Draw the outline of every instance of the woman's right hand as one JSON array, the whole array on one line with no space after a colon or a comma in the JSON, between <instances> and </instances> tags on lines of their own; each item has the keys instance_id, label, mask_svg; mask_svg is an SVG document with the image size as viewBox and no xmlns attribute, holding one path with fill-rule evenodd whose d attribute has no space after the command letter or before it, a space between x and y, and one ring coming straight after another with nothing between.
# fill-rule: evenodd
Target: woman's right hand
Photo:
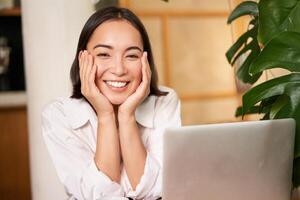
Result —
<instances>
[{"instance_id":1,"label":"woman's right hand","mask_svg":"<svg viewBox=\"0 0 300 200\"><path fill-rule=\"evenodd\" d=\"M78 56L80 70L81 90L81 92L85 97L92 105L96 112L98 116L102 116L113 115L114 113L113 107L112 105L106 97L102 94L98 88L95 83L96 72L97 70L97 66L94 62L94 59L92 55L86 50L79 52L79 58Z\"/></svg>"}]
</instances>

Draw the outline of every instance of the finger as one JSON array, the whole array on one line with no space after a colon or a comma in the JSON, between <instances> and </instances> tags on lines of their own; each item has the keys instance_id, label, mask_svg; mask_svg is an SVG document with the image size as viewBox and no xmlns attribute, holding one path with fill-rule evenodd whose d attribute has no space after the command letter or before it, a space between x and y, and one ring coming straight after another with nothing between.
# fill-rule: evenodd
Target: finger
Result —
<instances>
[{"instance_id":1,"label":"finger","mask_svg":"<svg viewBox=\"0 0 300 200\"><path fill-rule=\"evenodd\" d=\"M87 52L87 61L86 65L89 66L90 66L91 63L90 56L89 52Z\"/></svg>"},{"instance_id":2,"label":"finger","mask_svg":"<svg viewBox=\"0 0 300 200\"><path fill-rule=\"evenodd\" d=\"M82 51L80 51L78 56L79 70L80 80L82 80L82 73L83 69L82 64Z\"/></svg>"},{"instance_id":3,"label":"finger","mask_svg":"<svg viewBox=\"0 0 300 200\"><path fill-rule=\"evenodd\" d=\"M90 93L94 90L93 86L94 88L94 84L91 84L89 80L90 74L91 74L93 59L92 55L90 55L87 51L86 59L87 57L86 67L85 76L84 74L86 83L86 91L87 89L88 93Z\"/></svg>"},{"instance_id":4,"label":"finger","mask_svg":"<svg viewBox=\"0 0 300 200\"><path fill-rule=\"evenodd\" d=\"M83 69L83 78L85 82L86 79L86 75L88 60L88 55L86 50L84 50L83 55L83 63L82 61Z\"/></svg>"},{"instance_id":5,"label":"finger","mask_svg":"<svg viewBox=\"0 0 300 200\"><path fill-rule=\"evenodd\" d=\"M82 77L85 78L86 71L87 61L87 53L85 49L82 54Z\"/></svg>"},{"instance_id":6,"label":"finger","mask_svg":"<svg viewBox=\"0 0 300 200\"><path fill-rule=\"evenodd\" d=\"M89 80L89 76L91 72L92 64L92 59L91 55L87 52L87 56L86 59L87 57L86 65L86 69L85 74L84 77L85 75L85 80L88 81Z\"/></svg>"},{"instance_id":7,"label":"finger","mask_svg":"<svg viewBox=\"0 0 300 200\"><path fill-rule=\"evenodd\" d=\"M152 74L151 70L150 65L148 61L148 54L146 51L146 58L145 58L147 65L146 72L147 70L148 79L151 80L151 72Z\"/></svg>"},{"instance_id":8,"label":"finger","mask_svg":"<svg viewBox=\"0 0 300 200\"><path fill-rule=\"evenodd\" d=\"M95 62L94 64L91 71L89 79L90 84L95 88L99 95L100 94L102 97L103 95L100 90L97 86L95 82L97 75L97 71L99 67ZM102 72L101 76L103 74Z\"/></svg>"},{"instance_id":9,"label":"finger","mask_svg":"<svg viewBox=\"0 0 300 200\"><path fill-rule=\"evenodd\" d=\"M147 66L147 63L145 61L146 52L144 52L141 60L142 62L142 78L144 79L145 74L145 70Z\"/></svg>"},{"instance_id":10,"label":"finger","mask_svg":"<svg viewBox=\"0 0 300 200\"><path fill-rule=\"evenodd\" d=\"M142 80L137 90L137 91L141 96L145 96L147 93L147 88L149 83L146 73L146 67L147 66L143 65L142 70Z\"/></svg>"},{"instance_id":11,"label":"finger","mask_svg":"<svg viewBox=\"0 0 300 200\"><path fill-rule=\"evenodd\" d=\"M142 60L142 66L143 80L149 82L151 76L150 74L151 72L149 64L147 58L147 52L144 52Z\"/></svg>"},{"instance_id":12,"label":"finger","mask_svg":"<svg viewBox=\"0 0 300 200\"><path fill-rule=\"evenodd\" d=\"M91 72L90 72L88 80L89 84L96 86L95 85L95 80L96 76L97 66L95 63L92 67Z\"/></svg>"},{"instance_id":13,"label":"finger","mask_svg":"<svg viewBox=\"0 0 300 200\"><path fill-rule=\"evenodd\" d=\"M87 63L86 58L87 60L86 55L86 50L84 50L81 57L82 61L81 60L82 74L82 79L81 79L83 86L85 82L86 65L86 61Z\"/></svg>"},{"instance_id":14,"label":"finger","mask_svg":"<svg viewBox=\"0 0 300 200\"><path fill-rule=\"evenodd\" d=\"M144 70L145 70L144 72L146 75L145 88L146 92L145 90L146 93L145 97L147 97L149 95L150 91L150 87L151 75L151 71L147 56L148 56L147 52L145 52L144 57L144 67L145 65Z\"/></svg>"},{"instance_id":15,"label":"finger","mask_svg":"<svg viewBox=\"0 0 300 200\"><path fill-rule=\"evenodd\" d=\"M88 84L85 82L88 80L86 76L87 66L87 61L88 63L87 59L88 59L87 55L87 51L85 49L84 52L82 54L82 74L81 87L83 91L87 96L89 92Z\"/></svg>"},{"instance_id":16,"label":"finger","mask_svg":"<svg viewBox=\"0 0 300 200\"><path fill-rule=\"evenodd\" d=\"M147 77L150 81L151 76L151 72L149 63L147 57L148 56L147 52L144 52L143 57L143 64L145 67Z\"/></svg>"},{"instance_id":17,"label":"finger","mask_svg":"<svg viewBox=\"0 0 300 200\"><path fill-rule=\"evenodd\" d=\"M80 74L81 88L81 92L84 96L86 93L86 89L85 89L86 87L84 74L85 70L85 64L84 66L85 60L85 51L84 49L81 53L80 58Z\"/></svg>"}]
</instances>

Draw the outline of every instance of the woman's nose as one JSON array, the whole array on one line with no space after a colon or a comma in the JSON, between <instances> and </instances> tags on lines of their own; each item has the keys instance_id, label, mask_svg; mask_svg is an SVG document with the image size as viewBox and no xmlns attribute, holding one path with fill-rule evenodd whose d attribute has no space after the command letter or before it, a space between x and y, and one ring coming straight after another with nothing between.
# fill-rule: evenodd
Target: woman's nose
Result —
<instances>
[{"instance_id":1,"label":"woman's nose","mask_svg":"<svg viewBox=\"0 0 300 200\"><path fill-rule=\"evenodd\" d=\"M111 72L117 76L121 76L127 73L127 71L126 67L123 62L122 59L116 59L114 63L114 65L111 70Z\"/></svg>"}]
</instances>

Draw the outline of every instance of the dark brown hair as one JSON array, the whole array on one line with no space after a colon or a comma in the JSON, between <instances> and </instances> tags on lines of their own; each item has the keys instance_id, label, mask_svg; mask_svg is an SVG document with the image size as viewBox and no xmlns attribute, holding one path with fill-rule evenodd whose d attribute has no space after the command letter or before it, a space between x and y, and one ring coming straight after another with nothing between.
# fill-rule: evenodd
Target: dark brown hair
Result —
<instances>
[{"instance_id":1,"label":"dark brown hair","mask_svg":"<svg viewBox=\"0 0 300 200\"><path fill-rule=\"evenodd\" d=\"M87 21L82 30L80 35L75 57L70 71L70 75L73 88L73 90L71 98L79 99L84 97L81 92L81 83L79 73L79 63L78 58L79 52L86 49L87 44L95 29L100 25L105 22L109 20L126 20L136 28L139 32L141 36L143 44L144 49L147 53L147 56L151 71L152 72L150 86L150 95L162 96L168 94L167 92L160 91L157 84L158 80L157 72L155 67L153 55L149 38L145 28L139 18L131 11L129 9L116 7L107 7L97 11L92 15L90 17Z\"/></svg>"}]
</instances>

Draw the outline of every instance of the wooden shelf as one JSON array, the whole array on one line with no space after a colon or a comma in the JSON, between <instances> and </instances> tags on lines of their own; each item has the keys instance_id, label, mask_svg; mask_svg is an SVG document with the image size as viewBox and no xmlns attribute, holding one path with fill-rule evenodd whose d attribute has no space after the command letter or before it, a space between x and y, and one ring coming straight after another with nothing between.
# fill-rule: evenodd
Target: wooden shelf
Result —
<instances>
[{"instance_id":1,"label":"wooden shelf","mask_svg":"<svg viewBox=\"0 0 300 200\"><path fill-rule=\"evenodd\" d=\"M0 94L0 110L3 109L15 107L26 107L27 103L27 96L25 91L1 91Z\"/></svg>"},{"instance_id":2,"label":"wooden shelf","mask_svg":"<svg viewBox=\"0 0 300 200\"><path fill-rule=\"evenodd\" d=\"M15 8L1 9L0 10L0 16L21 16L21 8L19 7L13 7Z\"/></svg>"}]
</instances>

